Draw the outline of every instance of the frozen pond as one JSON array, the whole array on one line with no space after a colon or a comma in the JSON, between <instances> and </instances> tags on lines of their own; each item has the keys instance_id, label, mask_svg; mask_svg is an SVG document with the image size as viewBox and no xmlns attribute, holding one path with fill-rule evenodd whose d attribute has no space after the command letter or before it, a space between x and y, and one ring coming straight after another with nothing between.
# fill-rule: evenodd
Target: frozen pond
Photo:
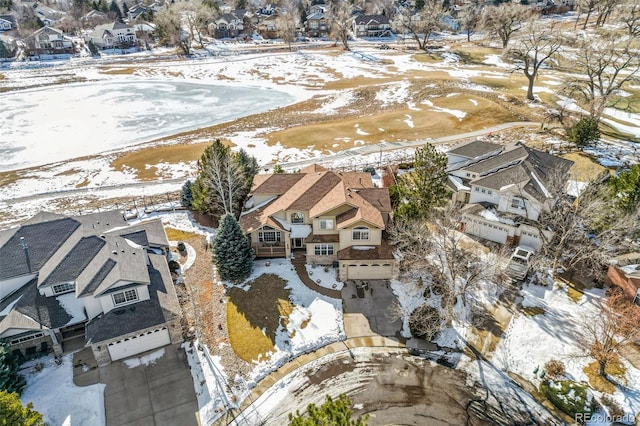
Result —
<instances>
[{"instance_id":1,"label":"frozen pond","mask_svg":"<svg viewBox=\"0 0 640 426\"><path fill-rule=\"evenodd\" d=\"M258 87L244 87L176 81L128 80L65 85L19 91L0 94L0 171L10 170L46 164L129 146L184 131L200 128L290 104L295 101L294 95Z\"/></svg>"}]
</instances>

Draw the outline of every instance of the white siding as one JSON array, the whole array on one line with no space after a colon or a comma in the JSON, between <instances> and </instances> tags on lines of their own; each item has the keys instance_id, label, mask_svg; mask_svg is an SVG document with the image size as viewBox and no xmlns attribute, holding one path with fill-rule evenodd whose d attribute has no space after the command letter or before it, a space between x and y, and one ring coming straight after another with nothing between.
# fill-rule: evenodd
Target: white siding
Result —
<instances>
[{"instance_id":1,"label":"white siding","mask_svg":"<svg viewBox=\"0 0 640 426\"><path fill-rule=\"evenodd\" d=\"M115 306L113 302L113 294L119 291L115 291L98 297L102 307L102 312L106 313L115 308L122 306L127 306L145 300L149 300L149 296L148 289L146 285L143 285L135 287L131 287L121 290L124 291L129 290L135 288L138 294L138 300L134 302L124 304Z\"/></svg>"},{"instance_id":2,"label":"white siding","mask_svg":"<svg viewBox=\"0 0 640 426\"><path fill-rule=\"evenodd\" d=\"M477 236L485 239L503 244L506 243L508 235L513 235L513 228L508 225L487 221L475 215L469 215L464 218L465 225L464 232Z\"/></svg>"},{"instance_id":3,"label":"white siding","mask_svg":"<svg viewBox=\"0 0 640 426\"><path fill-rule=\"evenodd\" d=\"M480 186L472 185L470 195L469 203L473 203L488 202L497 205L499 205L501 198L499 193L497 190L485 188Z\"/></svg>"}]
</instances>

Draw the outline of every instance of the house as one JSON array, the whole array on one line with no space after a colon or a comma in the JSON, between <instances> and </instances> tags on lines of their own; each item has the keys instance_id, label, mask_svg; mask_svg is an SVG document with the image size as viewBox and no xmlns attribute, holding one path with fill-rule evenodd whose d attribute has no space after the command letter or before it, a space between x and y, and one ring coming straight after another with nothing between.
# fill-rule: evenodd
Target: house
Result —
<instances>
[{"instance_id":1,"label":"house","mask_svg":"<svg viewBox=\"0 0 640 426\"><path fill-rule=\"evenodd\" d=\"M260 174L255 176L249 199L240 218L240 225L249 236L257 258L303 256L308 264L332 265L339 268L339 280L364 279L390 279L396 272L396 262L386 238L386 230L392 209L387 188L374 188L370 173L352 172L340 173L328 170L318 165L311 165L297 173L283 174Z\"/></svg>"},{"instance_id":2,"label":"house","mask_svg":"<svg viewBox=\"0 0 640 426\"><path fill-rule=\"evenodd\" d=\"M387 37L391 35L389 18L384 15L369 15L361 14L356 16L353 21L353 32L358 37Z\"/></svg>"},{"instance_id":3,"label":"house","mask_svg":"<svg viewBox=\"0 0 640 426\"><path fill-rule=\"evenodd\" d=\"M270 15L262 16L257 16L256 31L259 35L265 39L273 39L278 38L279 34L278 35L279 16L275 14Z\"/></svg>"},{"instance_id":4,"label":"house","mask_svg":"<svg viewBox=\"0 0 640 426\"><path fill-rule=\"evenodd\" d=\"M147 16L151 13L151 9L148 7L142 4L135 4L128 10L127 14L129 22L132 22L144 15Z\"/></svg>"},{"instance_id":5,"label":"house","mask_svg":"<svg viewBox=\"0 0 640 426\"><path fill-rule=\"evenodd\" d=\"M75 52L73 42L71 38L58 29L46 26L36 31L25 39L31 56L65 54L71 54Z\"/></svg>"},{"instance_id":6,"label":"house","mask_svg":"<svg viewBox=\"0 0 640 426\"><path fill-rule=\"evenodd\" d=\"M81 17L80 20L82 23L86 24L90 27L94 27L109 20L107 14L97 10L92 10Z\"/></svg>"},{"instance_id":7,"label":"house","mask_svg":"<svg viewBox=\"0 0 640 426\"><path fill-rule=\"evenodd\" d=\"M81 345L90 347L100 365L182 340L180 321L181 313L167 262L168 240L159 219L130 227L120 212L112 211L73 217L41 212L18 227L0 232L0 255L4 259L0 266L0 340L8 344L11 351L20 356L28 356L52 348L56 354L61 354L68 343L80 340Z\"/></svg>"},{"instance_id":8,"label":"house","mask_svg":"<svg viewBox=\"0 0 640 426\"><path fill-rule=\"evenodd\" d=\"M573 162L528 147L520 143L505 146L483 141L474 141L456 147L448 152L448 163L447 168L449 189L452 193L452 201L461 206L463 231L468 234L503 244L529 246L538 251L542 243L541 232L550 237L549 231L541 231L536 222L541 212L550 210L555 202L555 194L560 194L555 188L566 186L567 174Z\"/></svg>"},{"instance_id":9,"label":"house","mask_svg":"<svg viewBox=\"0 0 640 426\"><path fill-rule=\"evenodd\" d=\"M330 29L329 20L323 9L319 9L321 10L309 14L304 24L305 30L308 36L313 37L326 37L330 33Z\"/></svg>"},{"instance_id":10,"label":"house","mask_svg":"<svg viewBox=\"0 0 640 426\"><path fill-rule=\"evenodd\" d=\"M13 15L0 15L0 32L10 31L17 28L17 24Z\"/></svg>"},{"instance_id":11,"label":"house","mask_svg":"<svg viewBox=\"0 0 640 426\"><path fill-rule=\"evenodd\" d=\"M238 9L223 14L213 22L213 28L209 28L215 38L233 38L238 36L244 31L244 20L247 13L245 9Z\"/></svg>"},{"instance_id":12,"label":"house","mask_svg":"<svg viewBox=\"0 0 640 426\"><path fill-rule=\"evenodd\" d=\"M88 35L88 41L94 42L94 45L100 49L105 49L129 47L135 45L137 42L136 32L133 26L117 21L115 22L96 26L93 32Z\"/></svg>"},{"instance_id":13,"label":"house","mask_svg":"<svg viewBox=\"0 0 640 426\"><path fill-rule=\"evenodd\" d=\"M41 4L37 2L22 2L22 6L27 8L31 8L36 17L46 26L49 26L63 18L66 14L66 13L52 8L48 6Z\"/></svg>"},{"instance_id":14,"label":"house","mask_svg":"<svg viewBox=\"0 0 640 426\"><path fill-rule=\"evenodd\" d=\"M640 304L640 253L630 253L625 255L619 256L614 259L613 265L609 266L605 280L606 285L615 285L621 288L624 292L626 296Z\"/></svg>"}]
</instances>

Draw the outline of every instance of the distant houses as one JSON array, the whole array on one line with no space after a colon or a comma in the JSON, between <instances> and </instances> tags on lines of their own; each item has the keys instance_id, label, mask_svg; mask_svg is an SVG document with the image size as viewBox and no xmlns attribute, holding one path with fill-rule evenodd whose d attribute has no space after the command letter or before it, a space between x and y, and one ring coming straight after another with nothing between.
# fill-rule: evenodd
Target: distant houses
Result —
<instances>
[{"instance_id":1,"label":"distant houses","mask_svg":"<svg viewBox=\"0 0 640 426\"><path fill-rule=\"evenodd\" d=\"M87 36L87 42L91 42L99 49L124 48L134 46L137 42L136 30L130 25L116 21L111 23L99 25Z\"/></svg>"},{"instance_id":2,"label":"distant houses","mask_svg":"<svg viewBox=\"0 0 640 426\"><path fill-rule=\"evenodd\" d=\"M4 32L13 30L17 28L17 23L16 25L15 17L12 15L0 15L0 32Z\"/></svg>"},{"instance_id":3,"label":"distant houses","mask_svg":"<svg viewBox=\"0 0 640 426\"><path fill-rule=\"evenodd\" d=\"M71 54L75 52L74 44L71 38L63 33L63 31L58 29L46 26L41 28L26 38L26 44L28 48L28 52L30 57L45 55L54 55Z\"/></svg>"}]
</instances>

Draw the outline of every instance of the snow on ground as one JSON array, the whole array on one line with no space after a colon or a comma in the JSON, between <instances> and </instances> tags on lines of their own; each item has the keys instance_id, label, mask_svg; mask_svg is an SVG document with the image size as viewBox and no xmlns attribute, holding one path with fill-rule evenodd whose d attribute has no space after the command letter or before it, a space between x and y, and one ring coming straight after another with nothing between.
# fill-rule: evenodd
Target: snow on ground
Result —
<instances>
[{"instance_id":1,"label":"snow on ground","mask_svg":"<svg viewBox=\"0 0 640 426\"><path fill-rule=\"evenodd\" d=\"M572 380L580 382L589 380L582 369L594 360L584 356L580 342L584 340L583 324L598 315L600 303L605 291L598 289L586 290L581 300L577 304L567 296L567 290L557 285L553 289L535 285L525 285L522 291L524 298L522 304L526 307L541 307L545 313L532 316L520 314L513 317L502 340L498 343L493 360L500 369L513 371L538 386L540 379L534 372L536 368L542 369L543 365L551 359L557 359L563 362L566 368L566 376ZM623 359L624 364L627 368L626 379L631 388L623 391L618 387L613 397L626 410L635 413L640 412L640 395L635 389L640 380L640 372Z\"/></svg>"},{"instance_id":2,"label":"snow on ground","mask_svg":"<svg viewBox=\"0 0 640 426\"><path fill-rule=\"evenodd\" d=\"M319 266L312 265L306 264L305 266L310 278L320 286L325 288L338 290L342 290L344 283L337 280L337 269L331 267Z\"/></svg>"},{"instance_id":3,"label":"snow on ground","mask_svg":"<svg viewBox=\"0 0 640 426\"><path fill-rule=\"evenodd\" d=\"M290 299L294 306L286 329L281 326L276 333L276 348L265 361L256 362L248 381L237 378L236 388L240 390L231 397L227 391L229 387L227 377L217 357L211 356L206 347L195 342L197 350L185 343L191 368L200 411L200 417L204 424L209 424L222 415L224 411L231 407L235 407L239 401L248 396L249 390L267 375L298 356L312 351L326 345L346 338L343 324L342 301L324 296L308 288L302 283L290 261L286 259L271 259L268 267L264 261L256 261L252 272L245 284L264 274L275 274L287 281L287 287L291 292ZM327 273L326 282L330 282L336 278L330 278Z\"/></svg>"},{"instance_id":4,"label":"snow on ground","mask_svg":"<svg viewBox=\"0 0 640 426\"><path fill-rule=\"evenodd\" d=\"M461 120L466 116L466 112L463 111L450 109L446 108L436 107L431 101L427 100L423 100L421 103L425 105L427 105L431 107L430 111L442 112L450 114Z\"/></svg>"},{"instance_id":5,"label":"snow on ground","mask_svg":"<svg viewBox=\"0 0 640 426\"><path fill-rule=\"evenodd\" d=\"M74 386L72 379L73 375L72 354L61 357L62 362L59 366L52 355L29 362L23 365L27 369L22 371L27 380L27 385L22 394L21 399L24 404L32 402L35 410L41 413L47 423L53 426L90 425L106 425L104 402L104 384L98 384L82 387ZM43 368L38 371L39 365Z\"/></svg>"},{"instance_id":6,"label":"snow on ground","mask_svg":"<svg viewBox=\"0 0 640 426\"><path fill-rule=\"evenodd\" d=\"M160 349L155 351L147 354L141 357L128 358L122 361L127 365L128 368L134 368L142 365L146 366L155 364L157 360L161 358L165 353L165 348Z\"/></svg>"}]
</instances>

